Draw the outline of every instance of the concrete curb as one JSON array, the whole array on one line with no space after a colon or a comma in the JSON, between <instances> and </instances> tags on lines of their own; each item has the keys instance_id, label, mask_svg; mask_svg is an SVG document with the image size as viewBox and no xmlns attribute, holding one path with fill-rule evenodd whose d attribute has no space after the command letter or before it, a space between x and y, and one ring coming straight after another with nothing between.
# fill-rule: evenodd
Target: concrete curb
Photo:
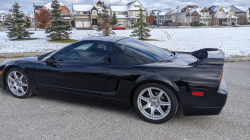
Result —
<instances>
[{"instance_id":1,"label":"concrete curb","mask_svg":"<svg viewBox=\"0 0 250 140\"><path fill-rule=\"evenodd\" d=\"M41 52L37 52L39 53L14 53L4 54L0 54L0 58L13 58L28 57L38 55L43 53ZM230 58L226 58L225 61L226 62L239 62L250 61L250 57L228 57Z\"/></svg>"},{"instance_id":2,"label":"concrete curb","mask_svg":"<svg viewBox=\"0 0 250 140\"><path fill-rule=\"evenodd\" d=\"M250 61L250 57L237 57L233 58L235 57L229 57L231 58L227 58L226 57L225 62L239 62Z\"/></svg>"}]
</instances>

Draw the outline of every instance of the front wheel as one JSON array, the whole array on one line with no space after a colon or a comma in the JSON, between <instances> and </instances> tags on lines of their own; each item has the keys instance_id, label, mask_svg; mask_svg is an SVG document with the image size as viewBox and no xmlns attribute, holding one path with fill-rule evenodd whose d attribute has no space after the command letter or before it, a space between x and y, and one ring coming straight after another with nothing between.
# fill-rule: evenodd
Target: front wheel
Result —
<instances>
[{"instance_id":1,"label":"front wheel","mask_svg":"<svg viewBox=\"0 0 250 140\"><path fill-rule=\"evenodd\" d=\"M137 89L134 95L133 100L134 107L138 114L145 120L151 123L163 123L169 120L176 114L178 107L178 101L175 95L171 90L164 86L160 84L154 83L148 83L143 85L138 88Z\"/></svg>"},{"instance_id":2,"label":"front wheel","mask_svg":"<svg viewBox=\"0 0 250 140\"><path fill-rule=\"evenodd\" d=\"M9 70L6 77L6 81L8 88L8 89L12 94L14 96L18 98L26 98L32 95L32 91L30 82L27 75L22 69L17 68L13 68Z\"/></svg>"}]
</instances>

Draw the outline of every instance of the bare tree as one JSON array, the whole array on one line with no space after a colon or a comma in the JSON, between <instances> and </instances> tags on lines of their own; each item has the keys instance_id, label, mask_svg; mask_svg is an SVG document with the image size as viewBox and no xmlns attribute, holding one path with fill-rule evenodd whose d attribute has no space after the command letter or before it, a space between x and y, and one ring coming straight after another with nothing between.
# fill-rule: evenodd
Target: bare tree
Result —
<instances>
[{"instance_id":1,"label":"bare tree","mask_svg":"<svg viewBox=\"0 0 250 140\"><path fill-rule=\"evenodd\" d=\"M242 15L241 14L238 18L238 21L240 24L241 25L246 22L246 16Z\"/></svg>"}]
</instances>

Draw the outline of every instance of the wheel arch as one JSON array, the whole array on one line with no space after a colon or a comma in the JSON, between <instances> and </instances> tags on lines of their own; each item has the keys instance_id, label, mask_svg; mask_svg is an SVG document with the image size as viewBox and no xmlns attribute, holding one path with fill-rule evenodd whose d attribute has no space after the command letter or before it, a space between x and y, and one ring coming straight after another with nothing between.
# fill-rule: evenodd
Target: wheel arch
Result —
<instances>
[{"instance_id":1,"label":"wheel arch","mask_svg":"<svg viewBox=\"0 0 250 140\"><path fill-rule=\"evenodd\" d=\"M5 90L7 86L6 80L6 76L10 69L15 68L22 69L24 72L28 73L25 71L26 70L21 67L16 65L9 65L5 67L3 73L3 82Z\"/></svg>"},{"instance_id":2,"label":"wheel arch","mask_svg":"<svg viewBox=\"0 0 250 140\"><path fill-rule=\"evenodd\" d=\"M173 82L175 86L175 87L170 85L170 84L167 83L162 81L156 80L144 80L146 81L142 81L136 84L132 90L132 92L130 94L130 104L133 105L133 97L135 93L136 89L142 85L146 84L147 83L157 83L162 85L166 87L172 91L173 91L173 92L176 96L178 101L181 101L179 93L180 91L179 87Z\"/></svg>"}]
</instances>

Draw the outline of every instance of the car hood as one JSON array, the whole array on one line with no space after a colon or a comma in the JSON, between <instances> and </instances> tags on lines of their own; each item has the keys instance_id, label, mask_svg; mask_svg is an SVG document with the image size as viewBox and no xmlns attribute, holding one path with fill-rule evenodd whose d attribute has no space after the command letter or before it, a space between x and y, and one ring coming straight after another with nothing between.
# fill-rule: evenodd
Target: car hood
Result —
<instances>
[{"instance_id":1,"label":"car hood","mask_svg":"<svg viewBox=\"0 0 250 140\"><path fill-rule=\"evenodd\" d=\"M2 64L2 65L6 65L6 64L10 65L11 64L15 64L16 62L20 63L31 62L38 62L38 58L37 60L38 57L37 57L33 56L35 57L31 57L21 58L11 59L5 60Z\"/></svg>"}]
</instances>

